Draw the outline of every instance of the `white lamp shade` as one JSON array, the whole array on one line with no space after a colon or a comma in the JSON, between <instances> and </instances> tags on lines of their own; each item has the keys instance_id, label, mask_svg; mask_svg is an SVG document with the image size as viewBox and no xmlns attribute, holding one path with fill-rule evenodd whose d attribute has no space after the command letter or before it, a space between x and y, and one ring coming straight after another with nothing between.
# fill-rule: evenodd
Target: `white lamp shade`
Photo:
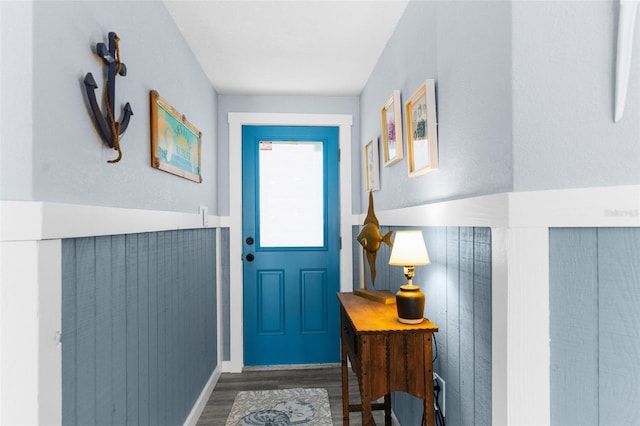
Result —
<instances>
[{"instance_id":1,"label":"white lamp shade","mask_svg":"<svg viewBox=\"0 0 640 426\"><path fill-rule=\"evenodd\" d=\"M411 230L409 231L397 231L395 237L391 254L389 261L389 265L404 266L409 266L424 265L430 263L430 260L425 245L421 230Z\"/></svg>"}]
</instances>

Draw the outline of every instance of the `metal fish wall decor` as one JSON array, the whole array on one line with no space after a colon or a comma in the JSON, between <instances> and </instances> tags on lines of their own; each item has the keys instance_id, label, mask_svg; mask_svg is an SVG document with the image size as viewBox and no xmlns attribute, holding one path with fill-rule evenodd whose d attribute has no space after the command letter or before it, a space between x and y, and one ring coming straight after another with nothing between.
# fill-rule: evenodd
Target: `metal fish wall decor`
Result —
<instances>
[{"instance_id":1,"label":"metal fish wall decor","mask_svg":"<svg viewBox=\"0 0 640 426\"><path fill-rule=\"evenodd\" d=\"M356 239L362 246L369 264L371 278L372 284L374 284L376 275L376 263L377 252L380 248L383 242L387 244L391 249L393 246L391 239L393 231L389 231L383 237L381 233L378 220L375 214L374 209L373 196L371 191L369 194L369 202L368 211L363 226ZM365 279L365 290L367 287Z\"/></svg>"}]
</instances>

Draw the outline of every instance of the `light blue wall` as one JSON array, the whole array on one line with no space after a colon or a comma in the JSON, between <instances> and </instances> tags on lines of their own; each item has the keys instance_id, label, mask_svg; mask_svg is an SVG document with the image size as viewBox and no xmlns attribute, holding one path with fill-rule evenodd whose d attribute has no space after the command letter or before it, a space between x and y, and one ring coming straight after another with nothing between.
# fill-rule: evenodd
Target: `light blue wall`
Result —
<instances>
[{"instance_id":1,"label":"light blue wall","mask_svg":"<svg viewBox=\"0 0 640 426\"><path fill-rule=\"evenodd\" d=\"M32 29L33 2L0 1L0 63L2 67L0 75L0 200L30 200L33 195L33 169L32 160L33 156L32 137L33 133L32 116L33 100L31 95L32 85L31 79L33 58L32 51L33 38Z\"/></svg>"},{"instance_id":2,"label":"light blue wall","mask_svg":"<svg viewBox=\"0 0 640 426\"><path fill-rule=\"evenodd\" d=\"M361 147L372 138L380 138L381 132L380 110L394 90L400 90L403 107L425 80L431 78L436 79L440 169L412 179L408 178L405 135L405 159L389 167L381 166L381 190L375 193L377 210L382 210L422 204L434 201L507 191L512 190L511 62L511 2L433 2L411 1L369 79L360 99L361 123ZM365 190L360 193L362 211L367 207Z\"/></svg>"},{"instance_id":3,"label":"light blue wall","mask_svg":"<svg viewBox=\"0 0 640 426\"><path fill-rule=\"evenodd\" d=\"M354 192L353 199L353 212L359 212L360 202L357 189L360 185L359 169L360 153L358 141L360 137L360 119L358 97L299 96L242 96L222 95L218 96L218 160L218 173L219 189L218 202L220 215L229 215L229 137L228 112L275 113L337 114L352 114L353 120L351 136L352 140L352 175Z\"/></svg>"},{"instance_id":4,"label":"light blue wall","mask_svg":"<svg viewBox=\"0 0 640 426\"><path fill-rule=\"evenodd\" d=\"M16 22L27 27L21 33L4 28L6 18L3 14L3 61L19 56L17 63L20 68L2 80L3 87L26 85L23 91L3 91L2 186L1 198L189 212L197 213L200 205L208 206L211 214L217 211L216 132L217 95L160 0L147 1L38 1L31 3L32 10L23 12L25 22ZM203 132L202 161L203 183L198 184L150 167L150 131L149 92L155 90ZM134 114L122 140L123 160L116 164L107 164L107 160L115 158L116 152L103 146L92 125L82 82L87 72L92 72L99 86L96 92L101 94L104 87L104 66L94 53L96 43L105 41L109 31L115 31L120 38L121 57L128 70L128 76L116 78L116 102L119 108L126 102L131 103ZM12 110L11 105L22 107L5 117L4 110ZM20 96L31 96L31 108ZM23 117L13 124L12 116ZM11 166L22 159L20 167ZM17 140L13 134L25 135ZM20 36L26 34L26 44ZM20 8L14 4L6 8ZM28 40L32 39L32 51Z\"/></svg>"},{"instance_id":5,"label":"light blue wall","mask_svg":"<svg viewBox=\"0 0 640 426\"><path fill-rule=\"evenodd\" d=\"M361 145L380 135L380 109L394 89L401 90L403 105L426 78L435 78L437 95L440 169L408 180L406 158L390 167L381 166L381 190L376 193L377 208L383 210L469 196L501 192L640 184L640 170L637 166L640 156L640 127L637 123L640 112L640 73L632 71L640 68L640 28L635 28L631 71L625 114L620 122L613 123L614 92L618 7L616 2L536 1L471 1L433 2L411 1L361 95ZM366 206L366 193L361 192L361 205Z\"/></svg>"},{"instance_id":6,"label":"light blue wall","mask_svg":"<svg viewBox=\"0 0 640 426\"><path fill-rule=\"evenodd\" d=\"M556 228L550 230L550 300L551 424L556 425L625 425L640 424L640 283L640 228Z\"/></svg>"},{"instance_id":7,"label":"light blue wall","mask_svg":"<svg viewBox=\"0 0 640 426\"><path fill-rule=\"evenodd\" d=\"M168 425L182 424L216 366L217 358L215 267L215 229L206 229L66 239L62 243L62 422L66 425L110 424L117 425L133 424Z\"/></svg>"},{"instance_id":8,"label":"light blue wall","mask_svg":"<svg viewBox=\"0 0 640 426\"><path fill-rule=\"evenodd\" d=\"M513 95L514 189L520 191L580 187L640 184L640 124L640 26L636 25L626 107L622 120L617 123L613 121L618 1L514 1L513 6L513 68L512 91Z\"/></svg>"}]
</instances>

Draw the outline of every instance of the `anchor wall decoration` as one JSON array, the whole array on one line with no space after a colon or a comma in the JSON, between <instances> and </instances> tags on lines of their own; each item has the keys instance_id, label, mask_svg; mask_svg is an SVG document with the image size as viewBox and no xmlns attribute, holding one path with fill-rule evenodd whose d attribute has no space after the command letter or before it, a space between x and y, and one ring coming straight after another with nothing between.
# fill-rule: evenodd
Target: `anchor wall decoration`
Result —
<instances>
[{"instance_id":1,"label":"anchor wall decoration","mask_svg":"<svg viewBox=\"0 0 640 426\"><path fill-rule=\"evenodd\" d=\"M121 121L117 122L114 117L115 95L115 80L116 74L124 77L127 73L127 69L125 64L121 62L119 48L119 39L115 32L109 32L108 37L109 46L108 47L103 43L97 43L96 48L97 55L101 57L107 67L107 79L105 83L104 96L104 101L106 109L106 118L102 112L96 98L95 90L98 86L91 72L87 73L84 80L85 89L91 110L94 125L103 142L111 148L115 149L118 153L118 157L113 160L108 160L109 163L116 163L120 161L122 157L122 153L120 145L120 137L126 130L133 112L128 101L123 108L123 115Z\"/></svg>"}]
</instances>

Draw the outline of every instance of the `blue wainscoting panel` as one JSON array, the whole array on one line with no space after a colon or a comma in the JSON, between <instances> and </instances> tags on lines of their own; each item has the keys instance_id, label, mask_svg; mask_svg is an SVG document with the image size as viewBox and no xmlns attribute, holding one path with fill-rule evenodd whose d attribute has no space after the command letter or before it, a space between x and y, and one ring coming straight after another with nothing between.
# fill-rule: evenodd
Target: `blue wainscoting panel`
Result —
<instances>
[{"instance_id":1,"label":"blue wainscoting panel","mask_svg":"<svg viewBox=\"0 0 640 426\"><path fill-rule=\"evenodd\" d=\"M448 408L446 419L448 424L461 424L462 412L461 407L462 405L460 383L461 363L460 359L461 335L460 324L461 298L460 265L460 229L456 227L447 227L446 232L446 277L444 283L438 284L445 287L446 295L447 315L443 318L431 320L438 324L444 322L448 328L447 334L442 334L442 339L439 332L436 340L445 341L448 349L448 353L445 359L445 364L440 372L446 371L446 396ZM427 250L431 249L426 240ZM429 314L429 309L427 309L427 317ZM439 374L438 370L433 370Z\"/></svg>"},{"instance_id":2,"label":"blue wainscoting panel","mask_svg":"<svg viewBox=\"0 0 640 426\"><path fill-rule=\"evenodd\" d=\"M220 251L219 255L221 260L221 284L222 328L223 361L231 361L230 340L230 255L230 235L229 228L220 228Z\"/></svg>"},{"instance_id":3,"label":"blue wainscoting panel","mask_svg":"<svg viewBox=\"0 0 640 426\"><path fill-rule=\"evenodd\" d=\"M440 331L436 335L437 357L434 363L434 371L446 382L446 425L491 424L491 254L491 228L455 227L426 227L422 229L431 264L416 268L414 283L420 286L426 297L425 316L438 325ZM378 252L376 265L377 269L376 288L390 290L395 293L406 280L402 268L387 265L391 250L384 244ZM402 392L397 392L392 395L393 410L403 426L421 425L422 401ZM382 233L403 228L381 227ZM363 267L354 262L354 270ZM368 265L364 275L369 280ZM354 236L358 231L359 227L354 227Z\"/></svg>"},{"instance_id":4,"label":"blue wainscoting panel","mask_svg":"<svg viewBox=\"0 0 640 426\"><path fill-rule=\"evenodd\" d=\"M475 408L475 376L474 327L475 314L474 309L474 229L469 227L459 228L459 245L460 249L459 266L459 275L460 279L459 296L460 305L458 320L460 328L460 337L459 341L460 353L460 420L459 424L468 425L475 424L474 418Z\"/></svg>"},{"instance_id":5,"label":"blue wainscoting panel","mask_svg":"<svg viewBox=\"0 0 640 426\"><path fill-rule=\"evenodd\" d=\"M62 241L62 422L66 425L83 425L90 424L121 425L130 424L177 425L182 424L216 366L217 358L215 268L215 229L191 230L68 239Z\"/></svg>"},{"instance_id":6,"label":"blue wainscoting panel","mask_svg":"<svg viewBox=\"0 0 640 426\"><path fill-rule=\"evenodd\" d=\"M579 425L602 424L623 425L640 424L640 308L640 228L555 228L550 230L550 326L551 348L551 423L559 425Z\"/></svg>"},{"instance_id":7,"label":"blue wainscoting panel","mask_svg":"<svg viewBox=\"0 0 640 426\"><path fill-rule=\"evenodd\" d=\"M600 419L602 424L635 425L640 424L640 228L630 229L614 228L598 230L599 304L599 349Z\"/></svg>"},{"instance_id":8,"label":"blue wainscoting panel","mask_svg":"<svg viewBox=\"0 0 640 426\"><path fill-rule=\"evenodd\" d=\"M476 424L491 420L492 416L491 408L492 343L492 302L491 285L492 281L491 268L492 263L491 254L491 234L489 228L474 228L474 254L473 258L474 266L473 278L474 288L474 318L473 322L474 332L474 344L473 348L474 358L474 384L475 389L474 396L474 420Z\"/></svg>"},{"instance_id":9,"label":"blue wainscoting panel","mask_svg":"<svg viewBox=\"0 0 640 426\"><path fill-rule=\"evenodd\" d=\"M549 249L550 253L550 297L551 385L551 420L553 424L598 425L598 364L597 277L598 273L597 258L597 229L550 229Z\"/></svg>"}]
</instances>

